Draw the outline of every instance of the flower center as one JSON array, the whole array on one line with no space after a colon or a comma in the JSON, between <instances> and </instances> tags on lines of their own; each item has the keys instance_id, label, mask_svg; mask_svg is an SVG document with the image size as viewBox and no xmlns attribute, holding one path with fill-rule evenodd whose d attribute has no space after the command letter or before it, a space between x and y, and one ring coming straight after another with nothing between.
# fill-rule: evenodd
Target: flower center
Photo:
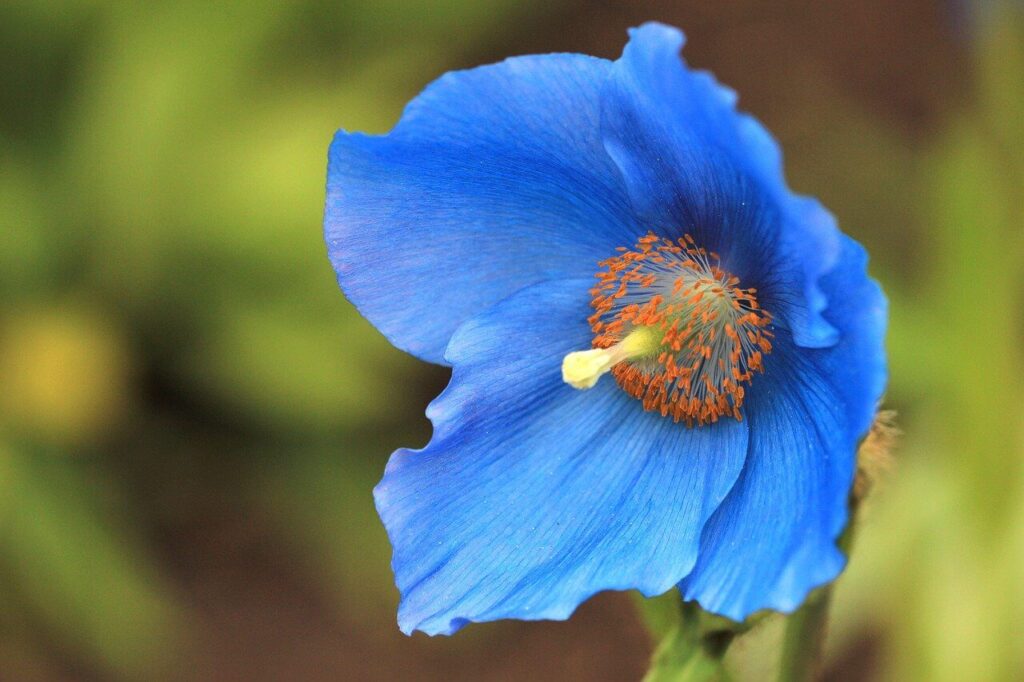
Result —
<instances>
[{"instance_id":1,"label":"flower center","mask_svg":"<svg viewBox=\"0 0 1024 682\"><path fill-rule=\"evenodd\" d=\"M772 350L771 315L759 307L753 288L739 289L739 279L721 269L718 255L697 246L689 234L675 242L648 233L632 250L619 246L619 254L602 262L597 284L592 290L594 312L588 320L595 335L591 350L571 352L563 359L563 380L578 389L590 388L608 371L628 394L642 401L643 408L691 425L713 423L726 414L739 419L745 391L755 372L763 372L763 357Z\"/></svg>"}]
</instances>

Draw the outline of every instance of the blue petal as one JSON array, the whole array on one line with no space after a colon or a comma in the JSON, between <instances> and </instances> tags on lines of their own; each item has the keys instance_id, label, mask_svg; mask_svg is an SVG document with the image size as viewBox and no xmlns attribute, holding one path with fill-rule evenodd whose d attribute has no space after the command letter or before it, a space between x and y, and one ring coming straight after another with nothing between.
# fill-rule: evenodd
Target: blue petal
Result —
<instances>
[{"instance_id":1,"label":"blue petal","mask_svg":"<svg viewBox=\"0 0 1024 682\"><path fill-rule=\"evenodd\" d=\"M791 194L784 181L780 151L772 137L753 117L736 112L736 93L719 85L709 73L688 70L678 56L684 37L678 30L658 24L648 24L631 31L631 39L621 59L615 63L605 91L602 124L606 148L622 172L635 210L653 230L672 236L690 232L702 246L721 253L725 269L739 277L743 287L756 287L760 303L792 331L798 345L824 348L836 341L836 330L820 315L827 302L817 281L833 267L839 249L838 232L832 217L815 201Z\"/></svg>"},{"instance_id":2,"label":"blue petal","mask_svg":"<svg viewBox=\"0 0 1024 682\"><path fill-rule=\"evenodd\" d=\"M561 383L560 364L564 353L589 346L591 334L586 322L589 280L546 282L527 288L463 325L454 335L446 354L454 369L450 387L427 409L436 432L424 451L396 451L374 496L394 549L393 566L400 591L399 625L404 632L451 633L466 623L502 619L564 619L584 600L599 590L635 588L650 596L668 590L692 569L702 527L733 484L741 469L748 438L746 424L726 419L711 427L692 429L645 411L607 376L589 391L577 391Z\"/></svg>"},{"instance_id":3,"label":"blue petal","mask_svg":"<svg viewBox=\"0 0 1024 682\"><path fill-rule=\"evenodd\" d=\"M451 334L462 322L528 284L550 279L592 276L598 261L608 257L616 246L631 244L642 231L627 215L629 202L615 166L605 153L599 130L599 95L611 63L580 55L550 55L515 58L496 65L444 75L410 104L395 129L383 138L338 132L330 149L325 224L328 250L343 290L360 311L397 346L430 362L440 362Z\"/></svg>"},{"instance_id":4,"label":"blue petal","mask_svg":"<svg viewBox=\"0 0 1024 682\"><path fill-rule=\"evenodd\" d=\"M810 590L837 577L846 561L834 543L847 523L848 501L858 443L869 427L886 382L883 340L886 321L886 302L878 286L865 275L866 257L860 246L844 236L839 266L822 280L822 288L831 302L825 314L841 335L835 347L819 350L800 348L783 334L766 362L766 375L756 377L748 393L749 451L744 470L732 491L705 528L697 566L680 586L685 598L698 600L705 609L739 620L764 607L789 612L801 604Z\"/></svg>"}]
</instances>

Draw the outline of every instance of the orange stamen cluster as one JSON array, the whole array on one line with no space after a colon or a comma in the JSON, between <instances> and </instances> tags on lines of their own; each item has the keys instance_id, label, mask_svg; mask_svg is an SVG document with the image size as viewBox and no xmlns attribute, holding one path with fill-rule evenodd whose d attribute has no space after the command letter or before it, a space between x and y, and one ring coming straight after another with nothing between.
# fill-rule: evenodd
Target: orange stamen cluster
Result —
<instances>
[{"instance_id":1,"label":"orange stamen cluster","mask_svg":"<svg viewBox=\"0 0 1024 682\"><path fill-rule=\"evenodd\" d=\"M621 342L630 333L641 327L656 328L662 336L659 348L649 356L621 361L610 370L620 386L630 395L641 400L644 408L688 425L713 423L726 414L741 420L740 408L754 372L764 372L763 357L772 351L771 315L760 308L753 289L738 288L739 280L721 268L719 255L698 247L688 234L675 242L649 234L641 239L633 250L619 246L619 254L599 263L604 270L597 274L598 284L592 289L594 314L589 317L595 348L609 348Z\"/></svg>"}]
</instances>

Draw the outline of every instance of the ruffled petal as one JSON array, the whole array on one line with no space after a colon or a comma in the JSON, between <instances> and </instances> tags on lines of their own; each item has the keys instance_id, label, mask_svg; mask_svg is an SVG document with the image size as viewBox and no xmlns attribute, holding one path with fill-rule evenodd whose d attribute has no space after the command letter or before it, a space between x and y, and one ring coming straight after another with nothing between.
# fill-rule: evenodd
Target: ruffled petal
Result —
<instances>
[{"instance_id":1,"label":"ruffled petal","mask_svg":"<svg viewBox=\"0 0 1024 682\"><path fill-rule=\"evenodd\" d=\"M887 378L883 342L886 323L886 301L877 284L866 277L866 257L861 246L843 236L840 263L821 283L830 303L825 315L841 336L834 348L817 350L798 347L785 335L780 336L763 375L756 378L748 393L749 451L743 472L732 491L704 529L697 565L679 586L685 598L698 600L704 608L740 621L762 607L790 612L801 604L810 590L837 577L846 560L834 543L847 523L848 501L858 443L870 425Z\"/></svg>"},{"instance_id":2,"label":"ruffled petal","mask_svg":"<svg viewBox=\"0 0 1024 682\"><path fill-rule=\"evenodd\" d=\"M693 430L646 411L607 377L590 391L577 391L561 383L560 364L564 353L589 346L591 334L586 322L589 280L546 282L525 289L462 326L453 336L446 355L454 369L450 386L427 410L436 431L424 450L395 452L374 495L394 549L393 566L402 596L398 619L402 631L450 634L466 623L502 619L564 619L584 600L599 590L636 588L648 596L666 591L691 570L703 525L732 486L742 466L747 443L747 424L731 420Z\"/></svg>"},{"instance_id":3,"label":"ruffled petal","mask_svg":"<svg viewBox=\"0 0 1024 682\"><path fill-rule=\"evenodd\" d=\"M599 131L599 95L611 63L582 55L549 55L514 58L499 64L444 75L410 104L392 133L380 137L338 132L330 148L325 223L328 251L343 290L360 311L398 347L431 362L443 362L443 352L453 331L464 321L525 286L542 280L590 276L617 245L631 244L642 228L627 216L629 202L615 166L605 153Z\"/></svg>"},{"instance_id":4,"label":"ruffled petal","mask_svg":"<svg viewBox=\"0 0 1024 682\"><path fill-rule=\"evenodd\" d=\"M721 254L724 268L739 277L744 287L757 287L759 302L790 330L799 346L827 347L836 341L836 330L820 315L827 303L817 280L834 266L839 249L839 234L832 216L815 201L792 194L784 181L780 150L771 135L752 117L736 111L736 93L718 84L709 73L689 70L678 55L685 38L679 30L655 23L631 30L631 39L621 59L614 64L603 97L602 125L606 148L622 172L636 212L650 228L671 238L689 232L700 245Z\"/></svg>"}]
</instances>

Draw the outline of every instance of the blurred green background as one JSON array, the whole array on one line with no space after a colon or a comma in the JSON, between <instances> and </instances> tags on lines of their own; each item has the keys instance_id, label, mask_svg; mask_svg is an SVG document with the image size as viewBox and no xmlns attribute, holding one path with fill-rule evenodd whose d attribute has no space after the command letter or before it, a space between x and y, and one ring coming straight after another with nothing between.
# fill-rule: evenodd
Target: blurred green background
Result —
<instances>
[{"instance_id":1,"label":"blurred green background","mask_svg":"<svg viewBox=\"0 0 1024 682\"><path fill-rule=\"evenodd\" d=\"M469 627L453 639L398 634L387 544L370 495L390 450L429 438L423 407L446 382L446 371L417 363L389 346L338 292L320 235L326 150L335 128L386 132L410 97L440 73L530 52L577 51L615 57L630 25L657 18L685 28L689 62L716 72L781 139L792 186L821 198L873 255L872 270L892 297L889 398L906 433L893 469L873 496L851 566L839 583L826 677L844 680L1024 680L1024 378L1024 34L1019 5L907 2L606 1L356 0L227 3L2 0L0 12L0 680L268 680L637 679L651 645L624 595L601 595L565 623L501 623ZM780 628L776 617L734 648L729 664L759 680L772 669Z\"/></svg>"}]
</instances>

